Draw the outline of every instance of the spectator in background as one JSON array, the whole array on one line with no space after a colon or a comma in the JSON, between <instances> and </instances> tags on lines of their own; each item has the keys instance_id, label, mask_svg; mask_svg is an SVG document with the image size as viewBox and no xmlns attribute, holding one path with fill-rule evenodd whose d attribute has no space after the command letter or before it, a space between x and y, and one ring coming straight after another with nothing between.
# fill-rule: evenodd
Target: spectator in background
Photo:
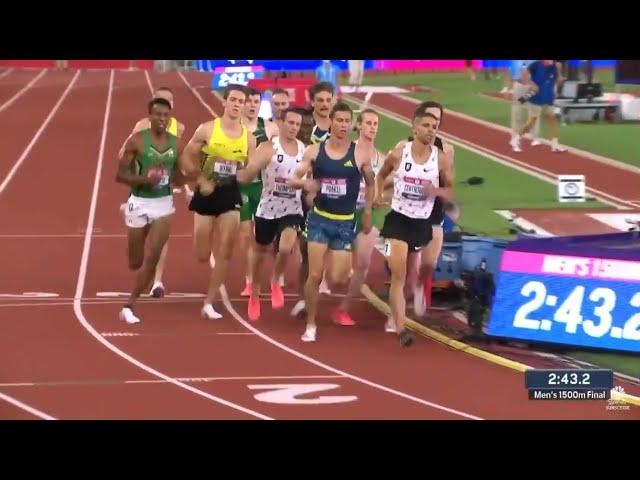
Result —
<instances>
[{"instance_id":1,"label":"spectator in background","mask_svg":"<svg viewBox=\"0 0 640 480\"><path fill-rule=\"evenodd\" d=\"M467 74L471 80L475 80L476 78L475 72L473 66L473 60L465 60L465 65Z\"/></svg>"},{"instance_id":2,"label":"spectator in background","mask_svg":"<svg viewBox=\"0 0 640 480\"><path fill-rule=\"evenodd\" d=\"M323 60L321 65L315 71L318 82L328 82L333 86L333 90L336 96L339 97L339 93L338 78L340 72L338 67L332 64L331 64L330 60Z\"/></svg>"},{"instance_id":3,"label":"spectator in background","mask_svg":"<svg viewBox=\"0 0 640 480\"><path fill-rule=\"evenodd\" d=\"M348 60L349 70L350 71L349 84L350 85L355 87L355 92L361 86L363 81L364 67L365 60Z\"/></svg>"},{"instance_id":4,"label":"spectator in background","mask_svg":"<svg viewBox=\"0 0 640 480\"><path fill-rule=\"evenodd\" d=\"M529 100L529 118L527 122L521 129L518 135L513 138L511 145L515 151L520 151L520 140L521 136L529 132L540 116L544 115L549 123L552 138L551 149L554 152L565 152L567 149L558 144L558 124L554 111L555 89L562 79L559 69L559 65L553 60L538 60L529 65L522 80L531 88L531 96L528 95L521 100Z\"/></svg>"},{"instance_id":5,"label":"spectator in background","mask_svg":"<svg viewBox=\"0 0 640 480\"><path fill-rule=\"evenodd\" d=\"M515 146L515 138L518 134L526 121L526 117L528 106L527 102L522 103L517 100L522 97L528 92L529 87L525 82L527 68L535 60L512 60L510 64L508 79L509 79L509 92L512 100L511 107L511 139L510 143L514 151L519 152L521 151L519 144ZM540 122L539 117L532 130L532 146L536 146L541 144L539 138Z\"/></svg>"}]
</instances>

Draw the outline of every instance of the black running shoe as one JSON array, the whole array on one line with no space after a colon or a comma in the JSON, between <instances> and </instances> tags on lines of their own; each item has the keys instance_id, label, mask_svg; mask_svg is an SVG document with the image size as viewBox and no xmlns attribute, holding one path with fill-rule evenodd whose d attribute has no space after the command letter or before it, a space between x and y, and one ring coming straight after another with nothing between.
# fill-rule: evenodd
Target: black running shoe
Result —
<instances>
[{"instance_id":1,"label":"black running shoe","mask_svg":"<svg viewBox=\"0 0 640 480\"><path fill-rule=\"evenodd\" d=\"M399 337L400 344L405 347L406 347L410 346L413 342L414 340L414 336L409 330L405 329L400 332Z\"/></svg>"}]
</instances>

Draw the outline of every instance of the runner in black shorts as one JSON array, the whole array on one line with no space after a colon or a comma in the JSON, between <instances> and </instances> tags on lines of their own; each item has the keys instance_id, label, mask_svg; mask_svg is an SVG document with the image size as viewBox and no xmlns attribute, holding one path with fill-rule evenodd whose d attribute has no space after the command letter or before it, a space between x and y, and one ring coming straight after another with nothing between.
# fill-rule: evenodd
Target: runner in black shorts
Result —
<instances>
[{"instance_id":1,"label":"runner in black shorts","mask_svg":"<svg viewBox=\"0 0 640 480\"><path fill-rule=\"evenodd\" d=\"M248 316L251 321L257 321L260 317L260 302L261 278L264 277L263 260L270 251L276 237L280 237L278 243L279 249L275 259L270 285L272 309L281 309L284 305L284 296L278 280L283 274L294 247L297 233L300 228L302 213L300 190L290 186L289 182L302 159L305 147L303 143L296 138L302 121L302 115L294 109L288 109L281 113L280 135L262 144L250 160L248 166L237 174L238 180L244 184L251 182L258 174L262 174L263 187L254 220L255 226L255 243L252 247L253 251L251 271L255 273L248 303Z\"/></svg>"},{"instance_id":2,"label":"runner in black shorts","mask_svg":"<svg viewBox=\"0 0 640 480\"><path fill-rule=\"evenodd\" d=\"M421 259L417 258L409 266L407 276L407 289L413 294L414 312L419 316L423 316L430 305L432 280L432 276L437 264L443 244L443 226L445 213L455 222L459 215L459 207L452 201L445 202L441 197L436 197L432 213L428 220L432 227L431 240L421 254ZM452 145L436 136L432 144L448 155L444 158L448 161L447 165L450 178L455 182L454 150ZM440 103L426 100L417 107L416 112L423 111L433 115L438 119L437 132L441 124L443 116L443 109ZM401 146L407 142L403 141L396 146ZM420 272L418 264L423 265ZM409 137L408 141L412 141L413 137Z\"/></svg>"},{"instance_id":3,"label":"runner in black shorts","mask_svg":"<svg viewBox=\"0 0 640 480\"><path fill-rule=\"evenodd\" d=\"M452 184L447 168L448 162L444 153L432 145L439 121L436 116L423 109L415 111L413 121L413 132L415 140L392 150L385 160L377 178L378 192L382 192L388 176L394 172L394 192L391 206L392 210L386 217L381 234L385 239L385 255L388 259L392 275L390 293L391 311L402 346L410 345L413 340L411 333L404 329L405 309L404 287L408 264L431 239L432 229L429 219L433 210L436 196L452 197ZM385 201L379 197L375 203L380 204Z\"/></svg>"},{"instance_id":4,"label":"runner in black shorts","mask_svg":"<svg viewBox=\"0 0 640 480\"><path fill-rule=\"evenodd\" d=\"M215 220L220 236L220 251L211 274L208 291L201 314L210 320L223 317L212 307L212 301L219 296L219 288L225 281L228 263L231 257L239 222L239 212L242 201L236 177L237 170L245 167L248 156L255 154L256 140L241 123L241 116L246 98L245 88L240 85L230 85L224 91L224 111L222 116L199 126L184 152L185 158L200 173L197 182L197 186L188 209L194 212L194 246L198 260L202 262L209 261L212 251L211 239Z\"/></svg>"}]
</instances>

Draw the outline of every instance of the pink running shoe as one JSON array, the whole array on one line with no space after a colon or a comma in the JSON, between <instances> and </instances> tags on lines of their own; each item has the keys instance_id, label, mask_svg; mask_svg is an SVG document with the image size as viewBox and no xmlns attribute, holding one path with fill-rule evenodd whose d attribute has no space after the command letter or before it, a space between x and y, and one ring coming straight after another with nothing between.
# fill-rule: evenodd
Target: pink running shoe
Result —
<instances>
[{"instance_id":1,"label":"pink running shoe","mask_svg":"<svg viewBox=\"0 0 640 480\"><path fill-rule=\"evenodd\" d=\"M271 285L271 300L272 308L276 310L283 308L284 304L284 297L282 289L278 281L274 282L272 280Z\"/></svg>"},{"instance_id":2,"label":"pink running shoe","mask_svg":"<svg viewBox=\"0 0 640 480\"><path fill-rule=\"evenodd\" d=\"M335 310L331 315L332 318L335 323L344 326L352 326L356 324L356 323L350 316L347 312L339 310Z\"/></svg>"},{"instance_id":3,"label":"pink running shoe","mask_svg":"<svg viewBox=\"0 0 640 480\"><path fill-rule=\"evenodd\" d=\"M245 286L245 288L241 293L240 295L243 296L250 297L252 294L252 282L247 282Z\"/></svg>"},{"instance_id":4,"label":"pink running shoe","mask_svg":"<svg viewBox=\"0 0 640 480\"><path fill-rule=\"evenodd\" d=\"M259 320L261 315L260 302L259 297L251 295L248 302L248 306L247 310L248 314L249 321L255 322Z\"/></svg>"}]
</instances>

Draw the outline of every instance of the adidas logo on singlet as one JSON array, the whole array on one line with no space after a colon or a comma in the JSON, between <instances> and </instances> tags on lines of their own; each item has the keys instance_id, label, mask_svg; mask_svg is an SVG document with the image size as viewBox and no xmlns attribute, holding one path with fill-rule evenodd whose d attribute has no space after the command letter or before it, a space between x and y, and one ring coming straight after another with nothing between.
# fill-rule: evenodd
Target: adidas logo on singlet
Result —
<instances>
[{"instance_id":1,"label":"adidas logo on singlet","mask_svg":"<svg viewBox=\"0 0 640 480\"><path fill-rule=\"evenodd\" d=\"M353 167L353 165L351 161L349 160L344 163L345 168L346 167Z\"/></svg>"}]
</instances>

